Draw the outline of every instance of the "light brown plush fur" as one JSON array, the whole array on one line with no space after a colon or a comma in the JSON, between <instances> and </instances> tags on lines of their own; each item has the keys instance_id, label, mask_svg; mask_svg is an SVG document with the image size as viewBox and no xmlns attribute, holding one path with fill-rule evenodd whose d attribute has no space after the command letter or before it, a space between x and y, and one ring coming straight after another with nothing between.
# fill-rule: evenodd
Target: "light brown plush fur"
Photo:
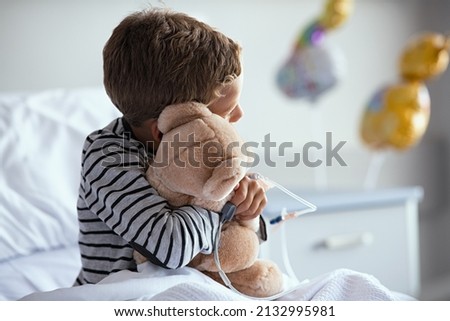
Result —
<instances>
[{"instance_id":1,"label":"light brown plush fur","mask_svg":"<svg viewBox=\"0 0 450 321\"><path fill-rule=\"evenodd\" d=\"M220 213L225 203L231 198L234 188L245 175L245 168L241 165L248 160L241 148L242 141L232 125L221 117L213 113L203 104L193 102L165 107L158 120L158 128L163 134L162 140L154 159L147 172L147 179L171 205L178 206L189 204L197 205ZM282 274L274 262L258 260L259 240L256 232L259 227L259 218L241 223L232 220L223 225L220 238L219 257L222 268L231 281L233 286L245 294L258 297L266 297L282 291ZM205 273L217 281L222 283L213 255L198 254L189 265ZM190 142L183 148L171 148L171 142Z\"/></svg>"}]
</instances>

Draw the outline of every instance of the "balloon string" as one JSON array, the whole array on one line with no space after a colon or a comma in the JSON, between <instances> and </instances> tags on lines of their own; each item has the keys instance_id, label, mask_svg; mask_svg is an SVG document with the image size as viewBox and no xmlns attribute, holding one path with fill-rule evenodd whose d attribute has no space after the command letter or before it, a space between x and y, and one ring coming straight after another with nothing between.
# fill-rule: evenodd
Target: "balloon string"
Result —
<instances>
[{"instance_id":1,"label":"balloon string","mask_svg":"<svg viewBox=\"0 0 450 321\"><path fill-rule=\"evenodd\" d=\"M364 183L364 189L368 190L370 189L374 189L380 175L381 168L385 161L386 157L386 152L381 152L379 151L372 154L367 172Z\"/></svg>"}]
</instances>

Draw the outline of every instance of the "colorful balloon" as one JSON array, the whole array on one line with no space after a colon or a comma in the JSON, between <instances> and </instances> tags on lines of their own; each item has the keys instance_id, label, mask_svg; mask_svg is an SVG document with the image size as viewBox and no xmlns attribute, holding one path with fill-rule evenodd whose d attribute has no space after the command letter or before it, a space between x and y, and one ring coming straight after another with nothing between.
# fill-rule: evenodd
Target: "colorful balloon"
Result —
<instances>
[{"instance_id":1,"label":"colorful balloon","mask_svg":"<svg viewBox=\"0 0 450 321\"><path fill-rule=\"evenodd\" d=\"M375 94L369 102L363 116L361 127L361 136L366 144L375 149L383 149L391 147L395 149L402 150L409 148L415 145L419 142L426 130L429 122L430 114L430 99L427 87L420 82L411 81L385 87L375 93Z\"/></svg>"},{"instance_id":2,"label":"colorful balloon","mask_svg":"<svg viewBox=\"0 0 450 321\"><path fill-rule=\"evenodd\" d=\"M448 53L450 42L446 37L440 34L432 33L427 33L422 35L407 45L401 55L399 63L400 67L400 72L403 78L415 80L424 80L442 73L446 70L449 62L449 53Z\"/></svg>"},{"instance_id":3,"label":"colorful balloon","mask_svg":"<svg viewBox=\"0 0 450 321\"><path fill-rule=\"evenodd\" d=\"M324 11L320 17L319 21L320 25L326 29L334 29L342 25L347 19L353 11L353 0L329 0L326 5Z\"/></svg>"},{"instance_id":4,"label":"colorful balloon","mask_svg":"<svg viewBox=\"0 0 450 321\"><path fill-rule=\"evenodd\" d=\"M290 98L305 98L314 101L326 91L332 88L342 79L345 72L345 64L343 54L337 49L324 46L310 46L295 51L279 71L276 79L279 89Z\"/></svg>"},{"instance_id":5,"label":"colorful balloon","mask_svg":"<svg viewBox=\"0 0 450 321\"><path fill-rule=\"evenodd\" d=\"M305 48L312 45L315 46L320 44L324 38L325 30L317 21L314 21L314 22L307 26L303 32L300 35L295 47L295 50L298 50L302 48Z\"/></svg>"},{"instance_id":6,"label":"colorful balloon","mask_svg":"<svg viewBox=\"0 0 450 321\"><path fill-rule=\"evenodd\" d=\"M322 15L311 23L300 33L294 46L294 49L288 59L281 67L277 74L276 81L278 87L287 97L295 99L304 98L314 101L321 95L328 90L334 87L344 74L346 65L344 57L338 49L333 49L324 45L323 41L326 31L335 28L343 23L347 18L352 10L352 4L353 0L328 0Z\"/></svg>"},{"instance_id":7,"label":"colorful balloon","mask_svg":"<svg viewBox=\"0 0 450 321\"><path fill-rule=\"evenodd\" d=\"M360 130L362 141L374 149L382 149L391 148L399 150L404 150L410 148L418 143L426 131L429 123L430 115L430 97L424 81L445 71L449 62L450 39L438 34L425 34L411 42L406 46L400 57L400 73L403 79L401 83L383 88L375 93L363 113Z\"/></svg>"}]
</instances>

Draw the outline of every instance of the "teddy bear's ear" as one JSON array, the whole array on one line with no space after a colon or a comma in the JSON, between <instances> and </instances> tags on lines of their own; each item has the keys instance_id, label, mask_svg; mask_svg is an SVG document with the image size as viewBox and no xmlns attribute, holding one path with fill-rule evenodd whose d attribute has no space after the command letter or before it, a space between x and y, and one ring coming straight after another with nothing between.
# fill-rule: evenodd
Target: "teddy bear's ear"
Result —
<instances>
[{"instance_id":1,"label":"teddy bear's ear","mask_svg":"<svg viewBox=\"0 0 450 321\"><path fill-rule=\"evenodd\" d=\"M164 108L160 115L158 119L158 129L164 134L177 127L190 122L196 119L209 116L212 114L206 105L200 103L194 102L189 102L187 103L182 103L178 104L170 105Z\"/></svg>"}]
</instances>

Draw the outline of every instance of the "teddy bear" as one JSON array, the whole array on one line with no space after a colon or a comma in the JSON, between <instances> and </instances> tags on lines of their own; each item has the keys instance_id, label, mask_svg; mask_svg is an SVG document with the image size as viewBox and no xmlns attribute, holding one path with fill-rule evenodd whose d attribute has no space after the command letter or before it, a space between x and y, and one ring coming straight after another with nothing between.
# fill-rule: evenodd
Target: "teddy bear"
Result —
<instances>
[{"instance_id":1,"label":"teddy bear","mask_svg":"<svg viewBox=\"0 0 450 321\"><path fill-rule=\"evenodd\" d=\"M146 173L147 180L172 206L195 205L220 213L232 196L234 188L246 174L245 163L249 160L242 147L243 142L232 125L226 120L210 111L205 104L194 102L167 106L159 116L157 126L162 135L161 143ZM269 260L258 259L260 241L256 233L260 227L260 217L241 222L233 220L223 223L220 233L220 243L218 252L221 268L226 274L234 288L246 295L256 297L267 297L281 292L283 285L282 273L276 264ZM202 272L218 282L224 284L215 261L213 253L208 255L199 253L188 265ZM135 259L138 264L145 259L135 251Z\"/></svg>"}]
</instances>

